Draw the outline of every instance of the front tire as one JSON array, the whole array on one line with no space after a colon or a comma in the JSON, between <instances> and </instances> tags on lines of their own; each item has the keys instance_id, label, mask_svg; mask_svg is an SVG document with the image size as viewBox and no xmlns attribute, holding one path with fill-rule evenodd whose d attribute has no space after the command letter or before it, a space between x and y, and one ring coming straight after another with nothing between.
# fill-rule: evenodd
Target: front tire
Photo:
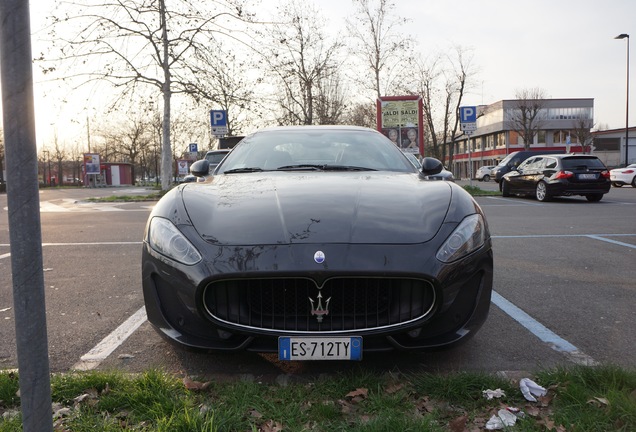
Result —
<instances>
[{"instance_id":1,"label":"front tire","mask_svg":"<svg viewBox=\"0 0 636 432\"><path fill-rule=\"evenodd\" d=\"M631 184L633 188L636 188L636 176L634 176L634 178L632 180Z\"/></svg>"},{"instance_id":2,"label":"front tire","mask_svg":"<svg viewBox=\"0 0 636 432\"><path fill-rule=\"evenodd\" d=\"M622 187L623 185L622 183L614 182L611 184L615 187Z\"/></svg>"},{"instance_id":3,"label":"front tire","mask_svg":"<svg viewBox=\"0 0 636 432\"><path fill-rule=\"evenodd\" d=\"M490 176L488 175L484 175L482 179L485 182L489 182L490 180Z\"/></svg>"},{"instance_id":4,"label":"front tire","mask_svg":"<svg viewBox=\"0 0 636 432\"><path fill-rule=\"evenodd\" d=\"M588 194L587 196L586 194L586 199L590 202L596 202L600 201L603 197L603 194Z\"/></svg>"},{"instance_id":5,"label":"front tire","mask_svg":"<svg viewBox=\"0 0 636 432\"><path fill-rule=\"evenodd\" d=\"M550 201L551 198L549 194L548 194L546 182L540 181L536 186L535 196L538 201L543 202Z\"/></svg>"},{"instance_id":6,"label":"front tire","mask_svg":"<svg viewBox=\"0 0 636 432\"><path fill-rule=\"evenodd\" d=\"M510 194L509 186L506 182L502 180L500 184L501 186L501 192L503 197L508 197L512 194Z\"/></svg>"}]
</instances>

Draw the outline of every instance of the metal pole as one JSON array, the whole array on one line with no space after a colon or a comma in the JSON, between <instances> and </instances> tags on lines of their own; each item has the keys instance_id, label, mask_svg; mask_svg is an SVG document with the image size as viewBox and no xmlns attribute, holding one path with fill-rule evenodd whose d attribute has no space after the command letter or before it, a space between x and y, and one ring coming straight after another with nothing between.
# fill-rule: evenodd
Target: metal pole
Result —
<instances>
[{"instance_id":1,"label":"metal pole","mask_svg":"<svg viewBox=\"0 0 636 432\"><path fill-rule=\"evenodd\" d=\"M627 70L626 77L626 122L625 155L625 166L629 165L629 155L628 157L629 151L629 35L627 35L627 53L626 60L627 64L626 69Z\"/></svg>"},{"instance_id":2,"label":"metal pole","mask_svg":"<svg viewBox=\"0 0 636 432\"><path fill-rule=\"evenodd\" d=\"M468 162L469 164L468 168L469 182L471 188L473 185L473 181L472 177L473 177L472 156L472 150L471 137L472 133L467 134L468 140Z\"/></svg>"},{"instance_id":3,"label":"metal pole","mask_svg":"<svg viewBox=\"0 0 636 432\"><path fill-rule=\"evenodd\" d=\"M625 166L629 165L629 34L620 34L613 39L627 39L627 44L626 67L626 115L625 138Z\"/></svg>"},{"instance_id":4,"label":"metal pole","mask_svg":"<svg viewBox=\"0 0 636 432\"><path fill-rule=\"evenodd\" d=\"M0 72L3 103L2 107L8 179L7 186L7 196L15 326L23 431L28 432L53 431L44 285L38 182L38 168L33 96L32 55L30 39L29 2L22 0L1 0L0 5Z\"/></svg>"}]
</instances>

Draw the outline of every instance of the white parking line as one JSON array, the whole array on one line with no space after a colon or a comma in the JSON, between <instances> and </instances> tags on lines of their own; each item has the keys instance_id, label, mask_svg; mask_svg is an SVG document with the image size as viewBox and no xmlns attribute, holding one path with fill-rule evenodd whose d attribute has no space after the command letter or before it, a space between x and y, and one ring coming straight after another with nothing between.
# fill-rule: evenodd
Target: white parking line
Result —
<instances>
[{"instance_id":1,"label":"white parking line","mask_svg":"<svg viewBox=\"0 0 636 432\"><path fill-rule=\"evenodd\" d=\"M513 199L506 197L489 196L486 198L493 200L499 200L507 202L509 206L523 206L527 205L534 206L543 206L544 204L540 202L535 202L527 200L526 201L515 199Z\"/></svg>"},{"instance_id":2,"label":"white parking line","mask_svg":"<svg viewBox=\"0 0 636 432\"><path fill-rule=\"evenodd\" d=\"M576 364L591 366L599 364L595 360L581 351L573 345L559 336L537 321L525 312L493 290L492 297L492 302L512 318L537 337L543 342L547 344L554 350L562 353L571 361Z\"/></svg>"},{"instance_id":3,"label":"white parking line","mask_svg":"<svg viewBox=\"0 0 636 432\"><path fill-rule=\"evenodd\" d=\"M615 240L604 238L599 235L588 235L588 237L598 240L607 242L636 249L636 245L617 241Z\"/></svg>"},{"instance_id":4,"label":"white parking line","mask_svg":"<svg viewBox=\"0 0 636 432\"><path fill-rule=\"evenodd\" d=\"M91 370L97 367L104 360L146 321L147 317L145 307L142 307L116 329L107 336L86 354L81 357L79 362L74 365L72 369L79 370Z\"/></svg>"}]
</instances>

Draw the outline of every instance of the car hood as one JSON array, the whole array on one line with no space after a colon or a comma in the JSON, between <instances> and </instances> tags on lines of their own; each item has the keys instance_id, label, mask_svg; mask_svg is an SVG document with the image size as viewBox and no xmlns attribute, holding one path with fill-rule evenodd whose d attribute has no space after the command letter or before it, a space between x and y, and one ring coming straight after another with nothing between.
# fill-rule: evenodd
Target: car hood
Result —
<instances>
[{"instance_id":1,"label":"car hood","mask_svg":"<svg viewBox=\"0 0 636 432\"><path fill-rule=\"evenodd\" d=\"M184 187L182 193L184 205L191 222L203 239L214 244L234 245L310 243L407 244L426 242L436 235L447 214L452 194L452 187L445 182L428 182L413 174L372 172L338 173L323 172L311 173L272 172L268 173L218 175L204 183L190 184Z\"/></svg>"}]
</instances>

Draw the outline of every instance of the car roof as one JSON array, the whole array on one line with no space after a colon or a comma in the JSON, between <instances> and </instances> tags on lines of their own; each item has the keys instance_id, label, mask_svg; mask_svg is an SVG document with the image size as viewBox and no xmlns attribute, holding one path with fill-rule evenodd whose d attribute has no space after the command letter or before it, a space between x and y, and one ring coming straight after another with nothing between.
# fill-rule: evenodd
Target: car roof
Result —
<instances>
[{"instance_id":1,"label":"car roof","mask_svg":"<svg viewBox=\"0 0 636 432\"><path fill-rule=\"evenodd\" d=\"M206 155L212 154L229 153L231 149L220 149L218 150L214 150L208 151L207 150Z\"/></svg>"},{"instance_id":2,"label":"car roof","mask_svg":"<svg viewBox=\"0 0 636 432\"><path fill-rule=\"evenodd\" d=\"M260 129L254 133L259 133L275 131L305 131L336 130L363 131L380 133L377 130L365 127L356 126L350 125L303 125L299 126L274 126Z\"/></svg>"},{"instance_id":3,"label":"car roof","mask_svg":"<svg viewBox=\"0 0 636 432\"><path fill-rule=\"evenodd\" d=\"M545 154L539 153L535 155L532 155L532 157L540 156L549 157L553 157L562 159L563 158L591 158L598 159L598 157L594 155L584 154L551 154L547 153Z\"/></svg>"}]
</instances>

